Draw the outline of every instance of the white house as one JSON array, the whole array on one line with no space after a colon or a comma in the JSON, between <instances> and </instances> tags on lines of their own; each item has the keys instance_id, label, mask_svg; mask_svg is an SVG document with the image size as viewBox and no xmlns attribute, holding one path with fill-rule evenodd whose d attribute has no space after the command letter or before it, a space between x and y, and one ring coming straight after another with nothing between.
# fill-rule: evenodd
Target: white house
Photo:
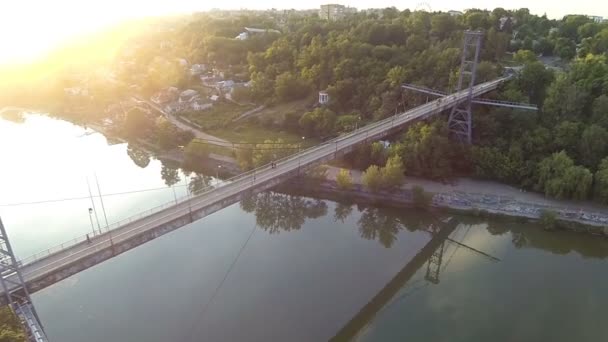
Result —
<instances>
[{"instance_id":1,"label":"white house","mask_svg":"<svg viewBox=\"0 0 608 342\"><path fill-rule=\"evenodd\" d=\"M213 105L212 103L205 103L202 99L198 98L190 103L190 107L192 110L199 111L205 110L210 108L214 106Z\"/></svg>"},{"instance_id":2,"label":"white house","mask_svg":"<svg viewBox=\"0 0 608 342\"><path fill-rule=\"evenodd\" d=\"M587 17L592 20L596 23L602 23L604 20L605 19L601 16L594 16L591 15L587 16Z\"/></svg>"},{"instance_id":3,"label":"white house","mask_svg":"<svg viewBox=\"0 0 608 342\"><path fill-rule=\"evenodd\" d=\"M319 104L323 105L328 104L330 99L329 94L325 91L320 91L319 94Z\"/></svg>"},{"instance_id":4,"label":"white house","mask_svg":"<svg viewBox=\"0 0 608 342\"><path fill-rule=\"evenodd\" d=\"M463 14L463 12L454 10L451 10L447 12L449 15L455 17L464 15Z\"/></svg>"},{"instance_id":5,"label":"white house","mask_svg":"<svg viewBox=\"0 0 608 342\"><path fill-rule=\"evenodd\" d=\"M190 68L190 73L192 76L196 76L200 75L206 71L207 69L206 65L204 64L193 64Z\"/></svg>"},{"instance_id":6,"label":"white house","mask_svg":"<svg viewBox=\"0 0 608 342\"><path fill-rule=\"evenodd\" d=\"M250 28L245 27L245 31L239 34L235 39L240 40L246 40L250 38L251 36L269 33L276 33L280 34L281 32L277 30L272 29L268 29Z\"/></svg>"},{"instance_id":7,"label":"white house","mask_svg":"<svg viewBox=\"0 0 608 342\"><path fill-rule=\"evenodd\" d=\"M179 100L180 103L189 102L190 102L200 97L200 95L197 91L192 89L188 89L180 93Z\"/></svg>"},{"instance_id":8,"label":"white house","mask_svg":"<svg viewBox=\"0 0 608 342\"><path fill-rule=\"evenodd\" d=\"M217 83L217 87L218 87L223 91L231 91L231 89L235 86L235 82L232 80L224 80L226 81L221 81Z\"/></svg>"}]
</instances>

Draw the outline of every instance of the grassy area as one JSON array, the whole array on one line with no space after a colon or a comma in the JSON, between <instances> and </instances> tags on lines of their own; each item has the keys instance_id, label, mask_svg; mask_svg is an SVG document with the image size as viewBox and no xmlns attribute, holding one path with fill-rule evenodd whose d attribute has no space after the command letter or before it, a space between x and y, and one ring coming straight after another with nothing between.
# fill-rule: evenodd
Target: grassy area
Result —
<instances>
[{"instance_id":1,"label":"grassy area","mask_svg":"<svg viewBox=\"0 0 608 342\"><path fill-rule=\"evenodd\" d=\"M283 131L279 131L273 128L267 128L247 122L238 123L228 127L211 130L208 133L233 142L262 142L269 139L272 140L282 139L288 143L297 143L302 140L301 136L291 133ZM303 146L311 146L320 142L313 138L304 140Z\"/></svg>"},{"instance_id":2,"label":"grassy area","mask_svg":"<svg viewBox=\"0 0 608 342\"><path fill-rule=\"evenodd\" d=\"M243 113L252 109L256 106L252 105L245 105L241 106L230 102L220 102L215 104L212 108L202 111L190 111L182 113L180 115L201 126L202 130L208 130L219 129L229 124L231 120L237 117Z\"/></svg>"},{"instance_id":3,"label":"grassy area","mask_svg":"<svg viewBox=\"0 0 608 342\"><path fill-rule=\"evenodd\" d=\"M281 122L285 114L293 112L300 114L306 113L309 109L308 106L312 103L308 98L303 100L293 101L291 102L278 104L271 107L268 107L259 112L254 115L261 120L272 120L275 122Z\"/></svg>"}]
</instances>

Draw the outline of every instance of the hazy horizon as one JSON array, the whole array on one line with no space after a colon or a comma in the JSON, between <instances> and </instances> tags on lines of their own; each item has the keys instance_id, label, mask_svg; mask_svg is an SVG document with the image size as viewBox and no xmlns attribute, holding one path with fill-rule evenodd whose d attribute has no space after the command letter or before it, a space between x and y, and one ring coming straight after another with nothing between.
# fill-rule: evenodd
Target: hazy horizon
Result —
<instances>
[{"instance_id":1,"label":"hazy horizon","mask_svg":"<svg viewBox=\"0 0 608 342\"><path fill-rule=\"evenodd\" d=\"M554 2L548 0L530 1L516 0L508 2L497 0L480 1L466 0L456 3L444 0L423 2L418 0L396 2L387 0L313 1L304 2L273 0L260 0L254 3L232 0L226 0L218 4L207 4L194 0L176 0L160 3L150 3L140 0L133 1L115 0L85 2L72 0L56 0L50 3L33 0L5 4L0 16L0 28L3 44L0 48L0 62L21 62L33 59L50 50L69 39L79 35L93 32L113 24L136 18L180 14L211 10L215 8L228 10L243 9L259 10L272 9L315 9L325 3L338 3L360 9L394 7L400 10L418 8L419 4L427 3L433 11L462 10L476 8L492 10L497 7L508 9L528 8L531 13L538 15L547 14L548 18L559 19L568 14L598 15L608 17L608 2L600 4L592 0L562 3L557 8Z\"/></svg>"}]
</instances>

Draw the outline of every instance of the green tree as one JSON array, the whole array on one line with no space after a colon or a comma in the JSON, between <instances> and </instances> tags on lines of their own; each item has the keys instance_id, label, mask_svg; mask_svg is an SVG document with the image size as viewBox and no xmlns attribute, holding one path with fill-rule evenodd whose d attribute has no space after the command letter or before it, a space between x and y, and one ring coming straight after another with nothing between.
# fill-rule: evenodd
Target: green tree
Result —
<instances>
[{"instance_id":1,"label":"green tree","mask_svg":"<svg viewBox=\"0 0 608 342\"><path fill-rule=\"evenodd\" d=\"M253 168L253 149L251 148L237 148L235 151L237 161L241 170L245 171L249 170Z\"/></svg>"},{"instance_id":2,"label":"green tree","mask_svg":"<svg viewBox=\"0 0 608 342\"><path fill-rule=\"evenodd\" d=\"M299 120L299 124L304 133L308 136L317 137L321 137L329 135L333 131L335 124L336 120L336 116L334 112L328 109L324 108L318 108L313 111L305 113Z\"/></svg>"},{"instance_id":3,"label":"green tree","mask_svg":"<svg viewBox=\"0 0 608 342\"><path fill-rule=\"evenodd\" d=\"M176 184L179 183L180 179L178 169L162 164L161 169L161 177L164 181L167 186L171 187Z\"/></svg>"},{"instance_id":4,"label":"green tree","mask_svg":"<svg viewBox=\"0 0 608 342\"><path fill-rule=\"evenodd\" d=\"M399 155L395 155L389 158L385 166L380 170L381 174L382 182L382 186L386 188L390 188L399 187L403 184L405 171L401 157Z\"/></svg>"},{"instance_id":5,"label":"green tree","mask_svg":"<svg viewBox=\"0 0 608 342\"><path fill-rule=\"evenodd\" d=\"M140 109L136 107L127 112L124 124L124 130L127 136L134 138L141 138L145 136L154 123L149 119L147 114Z\"/></svg>"},{"instance_id":6,"label":"green tree","mask_svg":"<svg viewBox=\"0 0 608 342\"><path fill-rule=\"evenodd\" d=\"M297 79L296 76L289 72L285 72L277 77L275 83L275 95L279 101L290 101L299 99L306 96L309 91L307 84Z\"/></svg>"},{"instance_id":7,"label":"green tree","mask_svg":"<svg viewBox=\"0 0 608 342\"><path fill-rule=\"evenodd\" d=\"M581 134L581 124L577 122L563 121L556 126L554 130L554 142L556 150L564 150L570 155L576 155L578 145L580 140Z\"/></svg>"},{"instance_id":8,"label":"green tree","mask_svg":"<svg viewBox=\"0 0 608 342\"><path fill-rule=\"evenodd\" d=\"M540 220L541 224L545 230L553 230L557 229L557 213L553 211L549 210L543 210L541 211Z\"/></svg>"},{"instance_id":9,"label":"green tree","mask_svg":"<svg viewBox=\"0 0 608 342\"><path fill-rule=\"evenodd\" d=\"M5 307L0 308L0 342L26 342L26 335L23 329L18 317L14 314L11 308L7 306L3 306Z\"/></svg>"},{"instance_id":10,"label":"green tree","mask_svg":"<svg viewBox=\"0 0 608 342\"><path fill-rule=\"evenodd\" d=\"M592 168L595 169L599 163L601 159L605 157L608 152L608 132L603 128L593 123L584 130L580 139L579 147L581 160L583 164Z\"/></svg>"},{"instance_id":11,"label":"green tree","mask_svg":"<svg viewBox=\"0 0 608 342\"><path fill-rule=\"evenodd\" d=\"M608 204L608 158L604 158L600 164L598 170L595 174L594 179L594 198L604 204Z\"/></svg>"},{"instance_id":12,"label":"green tree","mask_svg":"<svg viewBox=\"0 0 608 342\"><path fill-rule=\"evenodd\" d=\"M517 81L521 90L529 97L531 102L535 104L542 104L544 100L547 86L553 81L553 73L549 70L540 62L533 62L525 65L520 74Z\"/></svg>"},{"instance_id":13,"label":"green tree","mask_svg":"<svg viewBox=\"0 0 608 342\"><path fill-rule=\"evenodd\" d=\"M414 186L412 189L412 197L414 206L418 208L425 209L429 208L431 204L432 199L431 195L426 193L423 187L419 186Z\"/></svg>"},{"instance_id":14,"label":"green tree","mask_svg":"<svg viewBox=\"0 0 608 342\"><path fill-rule=\"evenodd\" d=\"M209 152L209 148L207 144L200 142L196 140L192 140L184 149L184 154L183 167L188 170L199 172L203 171L204 160L208 157Z\"/></svg>"},{"instance_id":15,"label":"green tree","mask_svg":"<svg viewBox=\"0 0 608 342\"><path fill-rule=\"evenodd\" d=\"M367 169L362 176L362 182L365 187L372 191L376 191L380 190L383 185L383 181L381 172L379 167L375 165L370 165Z\"/></svg>"},{"instance_id":16,"label":"green tree","mask_svg":"<svg viewBox=\"0 0 608 342\"><path fill-rule=\"evenodd\" d=\"M533 52L529 50L519 50L513 55L513 59L516 63L524 65L538 61L538 59L534 52Z\"/></svg>"},{"instance_id":17,"label":"green tree","mask_svg":"<svg viewBox=\"0 0 608 342\"><path fill-rule=\"evenodd\" d=\"M145 168L149 165L150 161L150 155L146 152L140 149L139 149L130 143L129 143L127 147L127 153L134 163L141 168Z\"/></svg>"},{"instance_id":18,"label":"green tree","mask_svg":"<svg viewBox=\"0 0 608 342\"><path fill-rule=\"evenodd\" d=\"M593 101L592 110L592 122L608 130L608 95L602 95L598 97Z\"/></svg>"},{"instance_id":19,"label":"green tree","mask_svg":"<svg viewBox=\"0 0 608 342\"><path fill-rule=\"evenodd\" d=\"M336 176L336 182L339 189L344 190L351 190L353 186L353 183L352 178L349 171L345 169L340 169L337 175Z\"/></svg>"}]
</instances>

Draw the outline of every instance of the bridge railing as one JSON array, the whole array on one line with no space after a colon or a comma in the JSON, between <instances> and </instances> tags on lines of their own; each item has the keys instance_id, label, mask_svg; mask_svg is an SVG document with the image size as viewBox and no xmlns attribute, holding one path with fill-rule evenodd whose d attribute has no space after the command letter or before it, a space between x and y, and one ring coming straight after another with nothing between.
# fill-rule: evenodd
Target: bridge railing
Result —
<instances>
[{"instance_id":1,"label":"bridge railing","mask_svg":"<svg viewBox=\"0 0 608 342\"><path fill-rule=\"evenodd\" d=\"M195 194L185 196L141 212L121 220L114 222L106 227L104 234L110 233L130 223L172 207L189 200L207 195L219 187L252 177L257 173L270 168L271 164L266 164L224 180L219 185L209 185L199 190ZM370 131L393 120L396 117L409 112L406 111L376 122L371 123L348 133L343 134L329 141L301 150L297 153L291 154L273 161L276 164L285 162L291 160L296 160L303 156L328 145L339 143L341 140L346 139L366 131ZM41 259L70 248L76 245L87 241L87 237L94 238L89 234L85 234L75 238L19 260L20 265L24 265L29 264ZM501 81L498 80L486 83L486 87L493 83ZM430 105L430 103L421 106L425 106Z\"/></svg>"},{"instance_id":2,"label":"bridge railing","mask_svg":"<svg viewBox=\"0 0 608 342\"><path fill-rule=\"evenodd\" d=\"M110 233L126 225L138 220L192 199L207 195L216 189L220 186L226 185L236 181L253 177L254 174L269 168L271 164L269 163L251 170L244 172L225 180L222 180L221 184L215 185L209 185L190 194L160 205L120 220L116 221L102 229L104 230L102 234ZM87 237L91 238L95 237L90 233L79 236L36 253L27 257L18 260L20 265L24 265L29 264L41 259L60 252L87 241ZM325 143L301 150L299 154L307 153L315 149L317 149L327 144ZM273 162L278 163L295 157L296 153L279 159Z\"/></svg>"}]
</instances>

